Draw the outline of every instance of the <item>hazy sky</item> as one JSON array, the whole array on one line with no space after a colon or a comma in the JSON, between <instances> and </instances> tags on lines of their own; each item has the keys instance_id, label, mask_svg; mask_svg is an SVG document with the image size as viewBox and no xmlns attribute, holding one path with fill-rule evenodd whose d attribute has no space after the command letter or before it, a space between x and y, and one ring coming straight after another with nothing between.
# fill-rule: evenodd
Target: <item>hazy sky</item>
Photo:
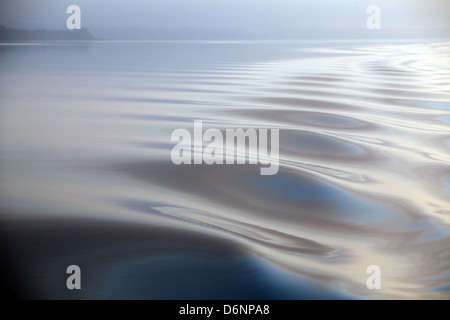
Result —
<instances>
[{"instance_id":1,"label":"hazy sky","mask_svg":"<svg viewBox=\"0 0 450 320\"><path fill-rule=\"evenodd\" d=\"M191 33L229 37L285 38L308 37L352 37L367 34L366 23L368 15L365 11L369 5L378 5L381 10L381 33L389 36L404 35L404 36L425 34L438 37L449 36L450 0L444 0L121 0L0 0L0 24L11 27L59 29L65 29L67 16L66 9L71 4L79 5L82 12L82 27L86 27L97 37L114 39L151 37L158 33L163 37L167 35Z\"/></svg>"}]
</instances>

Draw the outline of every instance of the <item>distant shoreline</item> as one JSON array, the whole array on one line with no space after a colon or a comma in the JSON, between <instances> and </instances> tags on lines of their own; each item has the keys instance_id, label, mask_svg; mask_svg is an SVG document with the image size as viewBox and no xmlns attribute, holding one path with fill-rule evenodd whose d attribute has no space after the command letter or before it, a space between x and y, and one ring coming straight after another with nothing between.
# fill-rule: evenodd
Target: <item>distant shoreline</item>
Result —
<instances>
[{"instance_id":1,"label":"distant shoreline","mask_svg":"<svg viewBox=\"0 0 450 320\"><path fill-rule=\"evenodd\" d=\"M386 38L382 37L369 38L365 37L345 38L324 38L320 37L316 38L304 38L300 37L296 38L245 38L236 37L224 38L220 37L216 38L206 38L202 37L196 38L178 38L169 36L168 38L154 37L154 33L150 32L148 38L124 39L110 39L106 38L100 39L93 36L87 28L83 28L78 30L52 30L40 29L36 30L18 29L10 28L0 24L0 44L56 42L78 42L94 41L103 42L146 42L177 43L181 42L190 43L194 42L205 43L259 43L290 43L294 42L309 43L340 43L344 42L355 43L376 43L385 42L414 43L421 42L425 43L434 42L445 42L450 41L450 38L444 37L403 38L399 37Z\"/></svg>"},{"instance_id":2,"label":"distant shoreline","mask_svg":"<svg viewBox=\"0 0 450 320\"><path fill-rule=\"evenodd\" d=\"M43 29L39 30L35 30L17 29L9 28L3 25L0 25L0 42L25 42L48 41L75 41L98 40L88 31L90 30L84 28L77 30L47 30Z\"/></svg>"}]
</instances>

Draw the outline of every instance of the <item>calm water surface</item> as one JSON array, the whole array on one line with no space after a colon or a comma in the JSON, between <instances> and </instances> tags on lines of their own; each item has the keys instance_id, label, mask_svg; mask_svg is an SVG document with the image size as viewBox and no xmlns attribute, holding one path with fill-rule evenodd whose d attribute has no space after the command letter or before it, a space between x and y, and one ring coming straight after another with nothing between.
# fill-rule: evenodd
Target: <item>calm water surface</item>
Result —
<instances>
[{"instance_id":1,"label":"calm water surface","mask_svg":"<svg viewBox=\"0 0 450 320\"><path fill-rule=\"evenodd\" d=\"M5 267L16 271L10 282L20 296L45 298L236 299L450 298L449 278L450 112L450 43L416 43L188 42L83 42L0 46L0 239L4 253ZM280 130L280 170L276 176L260 176L258 165L173 165L170 158L172 130L179 128L193 129L193 120L203 120L204 128L264 128ZM65 289L65 268L72 263L82 267L83 290L74 293ZM377 264L382 270L382 290L366 289L366 267Z\"/></svg>"}]
</instances>

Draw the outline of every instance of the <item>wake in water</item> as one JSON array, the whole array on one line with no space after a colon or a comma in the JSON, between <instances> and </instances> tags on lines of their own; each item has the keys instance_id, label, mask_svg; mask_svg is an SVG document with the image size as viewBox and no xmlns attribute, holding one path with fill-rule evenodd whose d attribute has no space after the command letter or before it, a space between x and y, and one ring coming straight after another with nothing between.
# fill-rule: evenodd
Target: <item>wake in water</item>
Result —
<instances>
[{"instance_id":1,"label":"wake in water","mask_svg":"<svg viewBox=\"0 0 450 320\"><path fill-rule=\"evenodd\" d=\"M39 102L29 101L12 89L6 91L4 100L23 109L3 111L2 174L8 183L2 186L3 220L9 221L5 239L15 242L14 250L28 256L29 262L38 266L30 279L47 279L40 294L50 297L61 296L52 272L77 259L90 271L91 286L83 293L88 297L140 298L449 298L449 193L450 47L449 43L412 44L309 46L294 43L280 49L273 44L200 44L201 51L188 46L182 60L175 52L180 44L133 43L153 59L136 56L125 62L119 58L128 52L121 43L91 45L85 52L70 52L89 72L72 69L57 59L47 62L52 68L43 79L38 66L30 61L28 81L40 80L40 85L29 94ZM171 160L171 132L177 128L191 128L196 120L203 121L203 127L223 130L236 128L279 130L279 169L276 175L260 175L260 165L175 165ZM380 266L381 290L371 290L366 286L368 265ZM44 257L26 248L25 242L39 241L46 252ZM118 50L103 62L94 65L92 58L109 50L111 45ZM254 60L240 54L267 50L267 56ZM49 57L59 53L34 49L26 55ZM62 84L60 71L71 72L72 77ZM57 232L51 221L61 223L63 232ZM216 53L227 48L227 60ZM203 52L204 61L198 62L195 53ZM6 76L1 77L2 87L7 89ZM19 133L16 128L25 127L26 134ZM59 94L49 92L51 83ZM29 219L41 221L30 226ZM160 53L172 52L173 58ZM55 238L65 250L59 250ZM233 287L227 283L244 283ZM21 75L10 75L12 81ZM19 58L9 57L14 64Z\"/></svg>"}]
</instances>

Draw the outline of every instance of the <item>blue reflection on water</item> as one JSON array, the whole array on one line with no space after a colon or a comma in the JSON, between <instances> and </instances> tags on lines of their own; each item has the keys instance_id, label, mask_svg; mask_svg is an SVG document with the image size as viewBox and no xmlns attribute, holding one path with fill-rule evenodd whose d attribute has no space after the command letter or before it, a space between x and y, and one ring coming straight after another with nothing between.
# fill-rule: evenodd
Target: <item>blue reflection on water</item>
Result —
<instances>
[{"instance_id":1,"label":"blue reflection on water","mask_svg":"<svg viewBox=\"0 0 450 320\"><path fill-rule=\"evenodd\" d=\"M174 255L145 259L116 267L110 274L100 294L100 298L115 299L231 299L358 299L358 297L338 291L334 288L329 291L320 291L312 286L312 281L274 266L260 258L253 258L242 255L234 255L226 258L216 259L204 259L186 255Z\"/></svg>"}]
</instances>

